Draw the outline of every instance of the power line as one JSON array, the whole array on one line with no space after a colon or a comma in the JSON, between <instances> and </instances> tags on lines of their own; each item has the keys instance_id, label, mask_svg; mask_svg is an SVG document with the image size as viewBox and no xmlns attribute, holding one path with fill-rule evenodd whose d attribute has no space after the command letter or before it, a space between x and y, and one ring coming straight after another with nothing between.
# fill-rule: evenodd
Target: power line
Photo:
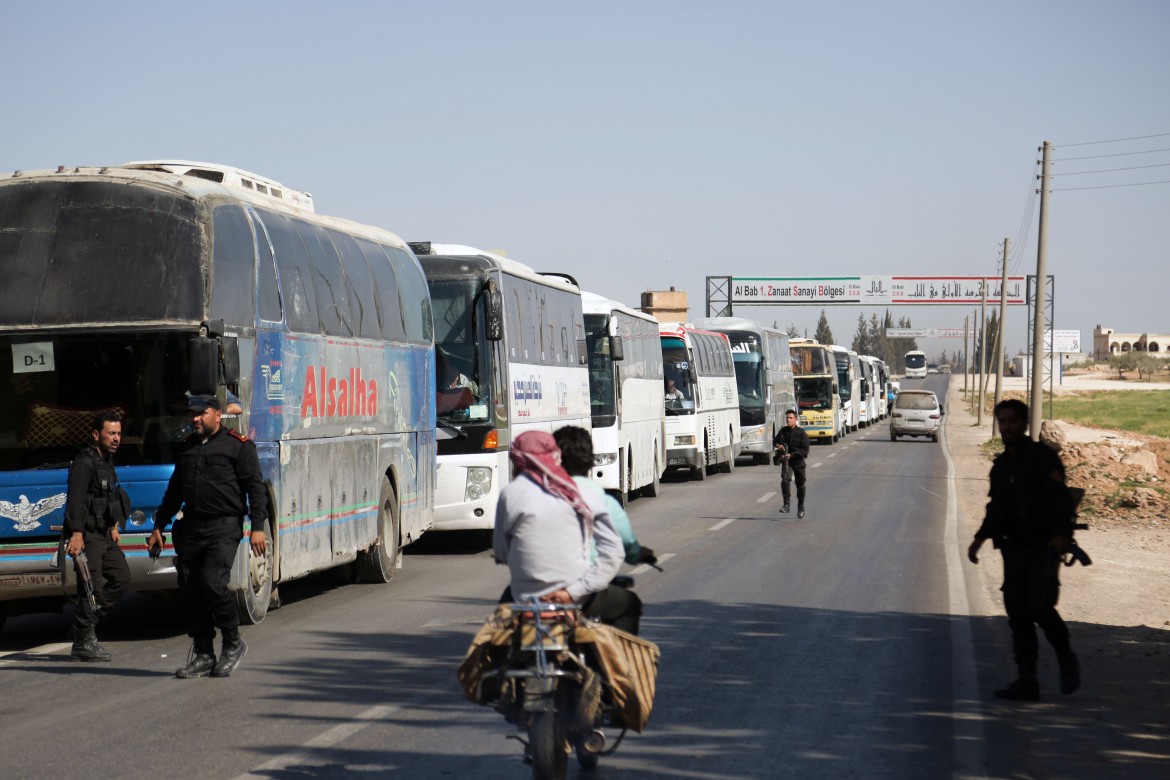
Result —
<instances>
[{"instance_id":1,"label":"power line","mask_svg":"<svg viewBox=\"0 0 1170 780\"><path fill-rule=\"evenodd\" d=\"M1106 158L1111 157L1136 155L1170 151L1170 148L1159 149L1131 152L1102 155L1088 156L1065 158L1058 158L1053 160L1053 162L1080 160Z\"/></svg>"},{"instance_id":2,"label":"power line","mask_svg":"<svg viewBox=\"0 0 1170 780\"><path fill-rule=\"evenodd\" d=\"M1170 166L1170 163L1164 163L1160 164L1155 164L1140 166L1135 166L1111 169L1104 169L1088 171L1068 172L1052 174L1050 176L1077 175L1092 174L1099 173L1141 169L1157 167L1165 167Z\"/></svg>"},{"instance_id":3,"label":"power line","mask_svg":"<svg viewBox=\"0 0 1170 780\"><path fill-rule=\"evenodd\" d=\"M1106 185L1078 187L1057 188L1049 191L1063 191L1106 188L1110 188L1153 185L1160 184L1170 184L1170 180L1161 180L1163 181L1142 182L1126 184Z\"/></svg>"},{"instance_id":4,"label":"power line","mask_svg":"<svg viewBox=\"0 0 1170 780\"><path fill-rule=\"evenodd\" d=\"M1136 137L1086 142L1071 144L1062 144L1054 148L1070 147L1120 142L1136 140L1142 140L1152 138L1170 136L1170 133L1162 133L1158 134Z\"/></svg>"}]
</instances>

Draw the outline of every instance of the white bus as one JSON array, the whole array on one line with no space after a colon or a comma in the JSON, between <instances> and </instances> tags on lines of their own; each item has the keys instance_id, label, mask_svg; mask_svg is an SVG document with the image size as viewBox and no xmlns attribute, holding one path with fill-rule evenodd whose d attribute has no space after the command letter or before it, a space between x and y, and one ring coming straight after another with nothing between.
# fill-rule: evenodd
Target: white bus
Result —
<instances>
[{"instance_id":1,"label":"white bus","mask_svg":"<svg viewBox=\"0 0 1170 780\"><path fill-rule=\"evenodd\" d=\"M917 350L905 352L905 378L926 378L927 374L927 362L925 353Z\"/></svg>"},{"instance_id":2,"label":"white bus","mask_svg":"<svg viewBox=\"0 0 1170 780\"><path fill-rule=\"evenodd\" d=\"M411 244L427 278L434 310L437 387L436 411L438 467L435 491L434 530L491 530L499 491L511 476L508 453L512 439L529 429L550 432L567 424L590 428L590 398L581 292L571 278L556 274L542 274L525 265L499 255L465 246L420 242Z\"/></svg>"},{"instance_id":3,"label":"white bus","mask_svg":"<svg viewBox=\"0 0 1170 780\"><path fill-rule=\"evenodd\" d=\"M860 382L858 357L856 353L838 345L829 345L835 359L837 371L842 415L842 426L845 433L858 430L860 418L859 413L861 401L860 396Z\"/></svg>"},{"instance_id":4,"label":"white bus","mask_svg":"<svg viewBox=\"0 0 1170 780\"><path fill-rule=\"evenodd\" d=\"M885 361L875 357L874 359L877 375L877 384L875 388L875 393L877 398L878 412L881 419L887 418L889 414L889 401L885 389L889 380L890 374L888 365Z\"/></svg>"},{"instance_id":5,"label":"white bus","mask_svg":"<svg viewBox=\"0 0 1170 780\"><path fill-rule=\"evenodd\" d=\"M722 333L729 338L735 367L740 413L740 454L751 454L758 464L770 464L773 437L785 423L785 411L797 408L788 336L783 332L746 319L733 317L701 318L693 323L696 327Z\"/></svg>"},{"instance_id":6,"label":"white bus","mask_svg":"<svg viewBox=\"0 0 1170 780\"><path fill-rule=\"evenodd\" d=\"M624 504L635 495L657 496L660 476L666 465L662 354L658 321L652 316L586 291L582 295L588 360L594 458L594 478Z\"/></svg>"},{"instance_id":7,"label":"white bus","mask_svg":"<svg viewBox=\"0 0 1170 780\"><path fill-rule=\"evenodd\" d=\"M717 467L725 473L732 471L740 442L740 423L734 365L729 340L723 334L700 330L679 322L661 323L660 330L664 366L667 462L667 469L690 469L693 480L705 479L708 468Z\"/></svg>"},{"instance_id":8,"label":"white bus","mask_svg":"<svg viewBox=\"0 0 1170 780\"><path fill-rule=\"evenodd\" d=\"M877 358L869 355L860 355L859 359L862 370L862 405L860 411L860 419L863 427L877 423L881 418L881 408L879 404L879 396L885 395L881 390L885 384L878 381L879 374L877 366Z\"/></svg>"}]
</instances>

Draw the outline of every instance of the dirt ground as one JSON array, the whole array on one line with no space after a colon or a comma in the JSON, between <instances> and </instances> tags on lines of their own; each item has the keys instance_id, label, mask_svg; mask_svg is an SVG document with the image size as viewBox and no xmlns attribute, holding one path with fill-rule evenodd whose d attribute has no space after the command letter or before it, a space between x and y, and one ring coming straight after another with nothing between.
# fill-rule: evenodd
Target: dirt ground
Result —
<instances>
[{"instance_id":1,"label":"dirt ground","mask_svg":"<svg viewBox=\"0 0 1170 780\"><path fill-rule=\"evenodd\" d=\"M1093 558L1093 566L1062 568L1060 610L1072 632L1073 643L1082 661L1084 685L1075 696L1046 695L1033 718L1014 721L1004 706L992 699L986 706L991 730L997 720L1011 725L1027 759L1011 777L1170 777L1170 554L1170 439L1059 424L1064 440L1061 452L1070 485L1087 490L1079 513L1090 529L1077 532L1078 543ZM983 517L991 458L989 414L980 429L962 399L962 380L952 380L946 416L946 443L955 465L960 544L965 548ZM981 553L975 592L969 594L973 616L1000 616L1003 633L989 636L1002 669L979 670L1004 682L1011 678L1010 641L999 588L1003 577L999 555L988 544ZM1049 647L1041 640L1042 674L1055 675Z\"/></svg>"}]
</instances>

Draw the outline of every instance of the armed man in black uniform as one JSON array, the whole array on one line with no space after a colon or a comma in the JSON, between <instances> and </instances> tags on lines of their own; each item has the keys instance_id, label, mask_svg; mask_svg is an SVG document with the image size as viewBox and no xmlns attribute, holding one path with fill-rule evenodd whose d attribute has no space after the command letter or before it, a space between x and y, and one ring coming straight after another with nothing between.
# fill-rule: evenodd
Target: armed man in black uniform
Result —
<instances>
[{"instance_id":1,"label":"armed man in black uniform","mask_svg":"<svg viewBox=\"0 0 1170 780\"><path fill-rule=\"evenodd\" d=\"M790 510L791 487L790 483L794 476L797 490L798 510L798 518L805 517L806 475L806 459L810 451L810 442L808 436L798 425L798 413L794 410L788 410L785 414L786 425L777 432L773 441L775 451L774 462L782 466L781 486L784 503L781 512L787 514Z\"/></svg>"},{"instance_id":2,"label":"armed man in black uniform","mask_svg":"<svg viewBox=\"0 0 1170 780\"><path fill-rule=\"evenodd\" d=\"M92 422L91 442L72 462L69 469L63 533L67 555L75 558L84 551L92 579L97 610L88 600L80 574L78 578L78 601L74 616L74 640L70 656L72 661L109 662L112 656L96 641L96 628L103 610L109 610L128 589L130 574L125 556L119 545L120 535L119 524L130 515L129 498L120 487L112 460L121 442L121 415L114 410L97 413Z\"/></svg>"},{"instance_id":3,"label":"armed man in black uniform","mask_svg":"<svg viewBox=\"0 0 1170 780\"><path fill-rule=\"evenodd\" d=\"M184 597L189 635L194 640L193 654L188 664L175 672L178 678L227 677L237 667L248 648L239 632L238 613L228 586L231 569L243 534L243 516L251 517L250 543L254 554L264 555L267 543L263 528L268 516L268 503L254 443L221 425L220 401L213 395L192 396L190 400L192 434L180 448L173 473L155 519L149 546L153 548L162 546L162 530L181 507L183 515L173 528L180 587ZM217 627L223 636L220 658L216 660L213 643Z\"/></svg>"},{"instance_id":4,"label":"armed man in black uniform","mask_svg":"<svg viewBox=\"0 0 1170 780\"><path fill-rule=\"evenodd\" d=\"M991 465L989 499L984 520L967 551L971 562L978 563L978 551L988 538L1002 553L1004 569L1003 598L1013 639L1013 649L1018 671L1017 679L993 693L997 698L1024 701L1039 701L1037 624L1042 629L1056 653L1059 666L1060 691L1069 695L1080 686L1080 665L1071 647L1069 630L1056 609L1059 592L1058 574L1062 558L1073 546L1075 503L1065 483L1065 471L1058 454L1046 445L1032 440L1026 433L1029 417L1028 405L1016 398L999 402L994 410L1005 449Z\"/></svg>"}]
</instances>

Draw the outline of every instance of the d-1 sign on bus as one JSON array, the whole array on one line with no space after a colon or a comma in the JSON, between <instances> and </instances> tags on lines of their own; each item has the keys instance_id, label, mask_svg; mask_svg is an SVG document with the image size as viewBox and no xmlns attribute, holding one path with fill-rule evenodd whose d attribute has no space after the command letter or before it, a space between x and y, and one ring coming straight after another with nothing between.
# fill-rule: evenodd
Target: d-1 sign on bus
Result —
<instances>
[{"instance_id":1,"label":"d-1 sign on bus","mask_svg":"<svg viewBox=\"0 0 1170 780\"><path fill-rule=\"evenodd\" d=\"M310 366L306 369L304 395L302 403L302 417L333 417L376 416L378 408L378 388L376 380L363 378L359 367L350 368L348 375L340 378L329 376L326 366Z\"/></svg>"}]
</instances>

